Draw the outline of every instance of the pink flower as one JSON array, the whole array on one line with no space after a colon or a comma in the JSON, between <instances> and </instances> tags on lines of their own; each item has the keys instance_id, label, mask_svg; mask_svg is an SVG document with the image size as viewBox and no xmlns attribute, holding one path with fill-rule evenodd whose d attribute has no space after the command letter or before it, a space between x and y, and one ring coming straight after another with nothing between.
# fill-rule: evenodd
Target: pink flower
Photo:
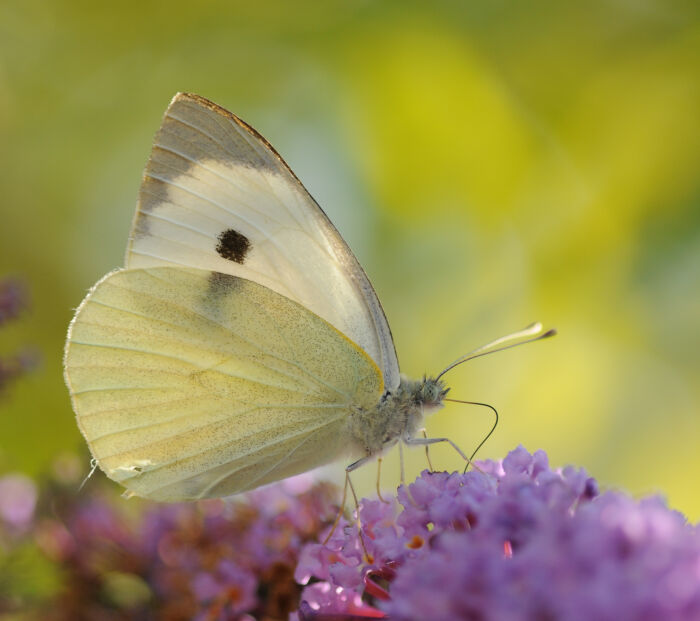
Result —
<instances>
[{"instance_id":1,"label":"pink flower","mask_svg":"<svg viewBox=\"0 0 700 621\"><path fill-rule=\"evenodd\" d=\"M10 528L21 529L28 527L33 518L37 500L37 492L36 487L30 478L21 474L9 474L0 478L0 520L5 522Z\"/></svg>"}]
</instances>

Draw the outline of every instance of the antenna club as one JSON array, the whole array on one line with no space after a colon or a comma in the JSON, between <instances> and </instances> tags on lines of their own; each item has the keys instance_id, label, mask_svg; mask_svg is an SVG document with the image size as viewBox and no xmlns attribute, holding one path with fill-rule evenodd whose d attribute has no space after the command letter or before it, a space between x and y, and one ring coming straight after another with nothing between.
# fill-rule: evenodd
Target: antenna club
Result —
<instances>
[{"instance_id":1,"label":"antenna club","mask_svg":"<svg viewBox=\"0 0 700 621\"><path fill-rule=\"evenodd\" d=\"M522 330L497 339L464 355L456 360L443 370L436 378L438 380L446 373L455 367L467 361L497 352L505 350L528 343L530 343L554 336L557 333L555 329L551 329L546 332L540 334L542 328L540 322L531 325ZM529 337L522 340L525 337Z\"/></svg>"}]
</instances>

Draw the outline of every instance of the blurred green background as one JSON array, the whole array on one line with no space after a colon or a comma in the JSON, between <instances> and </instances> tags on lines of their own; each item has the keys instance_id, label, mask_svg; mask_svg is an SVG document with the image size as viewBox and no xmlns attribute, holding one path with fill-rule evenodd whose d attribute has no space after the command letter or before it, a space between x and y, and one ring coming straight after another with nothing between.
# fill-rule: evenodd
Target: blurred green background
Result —
<instances>
[{"instance_id":1,"label":"blurred green background","mask_svg":"<svg viewBox=\"0 0 700 621\"><path fill-rule=\"evenodd\" d=\"M553 465L582 464L604 484L641 494L660 491L692 520L700 519L700 380L700 78L700 11L696 2L383 2L88 2L1 0L0 15L0 273L22 276L31 288L32 312L0 332L0 355L30 343L42 351L43 366L13 387L0 404L0 472L21 471L40 476L59 455L84 451L62 380L61 357L67 322L88 288L107 271L121 265L141 174L163 111L176 90L196 91L240 115L272 142L337 225L371 276L391 324L404 373L437 372L465 351L537 319L560 330L556 339L468 363L448 375L453 397L490 402L500 409L501 425L480 456L500 457L518 444L547 450ZM451 405L427 421L429 435L447 435L469 451L490 427L490 414L480 408ZM458 467L459 459L449 450L435 449L433 461L440 468ZM391 459L383 476L387 485L399 477ZM421 450L411 453L413 470L424 466ZM371 466L361 476L368 491L376 472Z\"/></svg>"}]
</instances>

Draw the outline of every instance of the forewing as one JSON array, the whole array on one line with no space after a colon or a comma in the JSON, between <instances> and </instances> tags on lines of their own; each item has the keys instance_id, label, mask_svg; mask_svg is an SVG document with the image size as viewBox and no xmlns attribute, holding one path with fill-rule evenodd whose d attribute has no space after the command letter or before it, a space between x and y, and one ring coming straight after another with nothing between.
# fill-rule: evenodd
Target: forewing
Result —
<instances>
[{"instance_id":1,"label":"forewing","mask_svg":"<svg viewBox=\"0 0 700 621\"><path fill-rule=\"evenodd\" d=\"M381 373L373 361L359 348L322 319L291 300L251 281L212 271L161 267L113 271L95 286L80 307L70 328L65 359L66 378L80 428L101 468L132 493L157 500L176 501L233 494L316 467L348 453L347 427L351 407L374 407L383 392Z\"/></svg>"},{"instance_id":2,"label":"forewing","mask_svg":"<svg viewBox=\"0 0 700 621\"><path fill-rule=\"evenodd\" d=\"M373 288L357 260L330 221L282 159L263 137L234 115L205 99L191 94L177 94L166 112L145 171L127 253L126 266L131 268L170 265L194 267L243 277L261 284L303 305L330 323L360 346L381 367L387 389L395 389L399 383L399 369L388 323Z\"/></svg>"}]
</instances>

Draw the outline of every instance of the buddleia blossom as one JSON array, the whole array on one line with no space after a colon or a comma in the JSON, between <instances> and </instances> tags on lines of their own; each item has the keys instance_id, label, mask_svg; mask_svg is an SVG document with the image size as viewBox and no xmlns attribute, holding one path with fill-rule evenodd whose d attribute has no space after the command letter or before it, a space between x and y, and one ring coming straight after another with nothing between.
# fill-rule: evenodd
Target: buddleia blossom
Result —
<instances>
[{"instance_id":1,"label":"buddleia blossom","mask_svg":"<svg viewBox=\"0 0 700 621\"><path fill-rule=\"evenodd\" d=\"M270 621L290 618L300 621L346 621L368 618L407 620L640 620L690 621L700 618L700 532L656 498L637 501L616 491L599 494L594 480L575 468L552 471L543 452L532 455L520 447L500 463L482 462L478 473L423 472L414 482L400 488L390 504L364 499L360 504L361 540L355 523L343 519L326 544L321 544L334 515L337 489L297 478L241 496L236 500L164 505L118 498L112 486L91 485L76 494L80 468L70 459L57 460L52 481L38 488L28 478L16 473L0 477L0 613L22 614L22 619L119 621L123 620ZM38 551L55 570L54 589L40 597L19 591L18 571L27 571L28 547Z\"/></svg>"},{"instance_id":2,"label":"buddleia blossom","mask_svg":"<svg viewBox=\"0 0 700 621\"><path fill-rule=\"evenodd\" d=\"M304 621L375 616L402 621L416 620L451 621L462 619L511 621L578 620L692 621L700 619L700 532L656 497L638 501L616 491L599 494L596 482L580 469L550 470L544 451L531 455L522 447L510 453L502 463L486 462L479 464L481 472L451 473L424 471L412 484L400 487L393 505L364 499L360 506L361 542L356 524L344 522L325 545L317 543L305 545L295 575L306 586L297 618Z\"/></svg>"},{"instance_id":3,"label":"buddleia blossom","mask_svg":"<svg viewBox=\"0 0 700 621\"><path fill-rule=\"evenodd\" d=\"M76 481L53 482L37 496L36 488L23 477L0 478L0 527L3 520L13 521L14 548L33 546L57 571L55 592L40 600L18 601L8 612L24 611L23 619L54 621L85 619L93 621L150 620L173 621L284 620L298 607L300 587L292 577L299 551L305 542L318 540L321 529L331 522L337 509L332 503L338 492L334 486L312 483L310 478L295 478L245 495L234 501L215 500L171 505L121 499L111 486L92 483L78 494ZM0 561L0 618L3 612L2 565ZM8 562L4 568L9 572L14 565ZM13 593L4 594L7 602Z\"/></svg>"}]
</instances>

